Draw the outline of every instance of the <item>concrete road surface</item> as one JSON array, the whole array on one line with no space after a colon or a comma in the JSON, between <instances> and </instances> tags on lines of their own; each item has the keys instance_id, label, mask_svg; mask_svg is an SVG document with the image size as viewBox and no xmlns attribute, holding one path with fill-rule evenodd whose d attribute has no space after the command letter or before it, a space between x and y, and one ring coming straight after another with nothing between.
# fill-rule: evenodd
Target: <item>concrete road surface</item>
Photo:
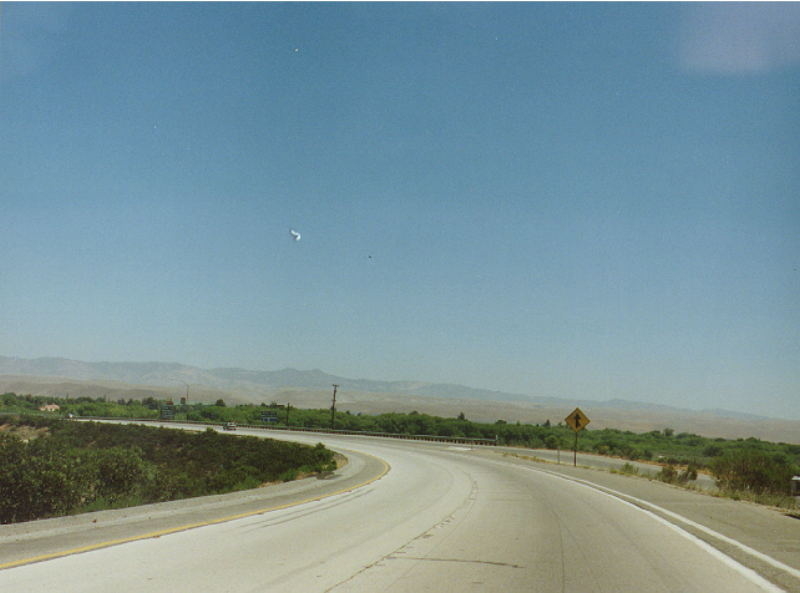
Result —
<instances>
[{"instance_id":1,"label":"concrete road surface","mask_svg":"<svg viewBox=\"0 0 800 593\"><path fill-rule=\"evenodd\" d=\"M771 581L654 511L614 495L610 486L599 489L581 481L578 475L558 475L487 450L389 440L292 434L281 437L315 443L321 440L347 453L353 464L329 481L307 480L271 500L262 488L255 503L242 493L232 507L225 506L224 498L141 509L87 526L91 519L52 520L44 527L0 526L0 566L73 547L91 551L0 569L0 590L5 592L44 593L212 592L373 593L469 592L658 593L719 591L729 593L800 591L799 567L776 559L763 571ZM800 521L779 516L763 529L775 531L788 551L783 560L794 558L791 546L798 546ZM241 518L216 523L226 512ZM319 488L326 489L327 497L311 500ZM290 498L307 502L286 507ZM773 541L775 533L764 533L765 540ZM653 488L668 488L639 479ZM181 523L195 526L181 532Z\"/></svg>"},{"instance_id":2,"label":"concrete road surface","mask_svg":"<svg viewBox=\"0 0 800 593\"><path fill-rule=\"evenodd\" d=\"M528 449L517 447L497 447L497 450L523 456L533 456L552 463L556 463L569 466L575 463L579 466L610 470L620 470L627 465L631 466L637 470L641 476L653 477L661 471L662 466L656 463L644 461L635 461L589 453L579 452L575 456L571 450ZM716 482L713 477L707 474L700 473L696 479L690 483L698 488L709 491L717 491Z\"/></svg>"}]
</instances>

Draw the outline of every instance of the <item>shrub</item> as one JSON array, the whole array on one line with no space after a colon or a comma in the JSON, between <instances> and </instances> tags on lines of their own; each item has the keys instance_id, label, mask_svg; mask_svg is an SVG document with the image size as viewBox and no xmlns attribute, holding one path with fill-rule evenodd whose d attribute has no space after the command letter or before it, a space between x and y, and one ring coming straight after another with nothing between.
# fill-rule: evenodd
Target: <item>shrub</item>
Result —
<instances>
[{"instance_id":1,"label":"shrub","mask_svg":"<svg viewBox=\"0 0 800 593\"><path fill-rule=\"evenodd\" d=\"M661 481L672 484L684 485L689 482L697 479L697 467L693 464L689 464L684 470L680 471L674 466L669 464L661 468L661 470L656 474L656 478Z\"/></svg>"},{"instance_id":2,"label":"shrub","mask_svg":"<svg viewBox=\"0 0 800 593\"><path fill-rule=\"evenodd\" d=\"M723 454L723 450L720 446L716 445L710 445L705 447L702 452L703 456L708 457L718 457Z\"/></svg>"},{"instance_id":3,"label":"shrub","mask_svg":"<svg viewBox=\"0 0 800 593\"><path fill-rule=\"evenodd\" d=\"M665 466L656 474L656 478L661 481L668 483L676 483L678 480L678 473L674 466L670 464Z\"/></svg>"},{"instance_id":4,"label":"shrub","mask_svg":"<svg viewBox=\"0 0 800 593\"><path fill-rule=\"evenodd\" d=\"M685 483L689 481L693 481L697 480L698 475L697 466L690 463L686 468L686 469L681 472L678 477L678 483Z\"/></svg>"},{"instance_id":5,"label":"shrub","mask_svg":"<svg viewBox=\"0 0 800 593\"><path fill-rule=\"evenodd\" d=\"M92 452L93 459L90 458L90 464L95 473L96 495L105 499L112 503L124 497L128 496L145 487L152 478L153 473L148 471L148 465L142 458L142 451L137 447L128 448L118 447L103 449Z\"/></svg>"},{"instance_id":6,"label":"shrub","mask_svg":"<svg viewBox=\"0 0 800 593\"><path fill-rule=\"evenodd\" d=\"M41 417L16 419L16 424L48 428L49 434L26 443L14 436L0 435L0 522L9 523L72 513L241 490L277 480L295 479L299 471L307 473L335 470L334 454L320 443L314 447L266 439L221 434L211 429L198 433L134 425L112 425L89 422L80 423Z\"/></svg>"},{"instance_id":7,"label":"shrub","mask_svg":"<svg viewBox=\"0 0 800 593\"><path fill-rule=\"evenodd\" d=\"M557 436L553 434L548 434L544 439L544 443L546 448L551 449L556 449L560 448L560 442Z\"/></svg>"},{"instance_id":8,"label":"shrub","mask_svg":"<svg viewBox=\"0 0 800 593\"><path fill-rule=\"evenodd\" d=\"M26 443L16 437L0 436L0 523L7 523L65 514L82 502L86 495L90 481L89 474L78 460L67 455L46 438Z\"/></svg>"},{"instance_id":9,"label":"shrub","mask_svg":"<svg viewBox=\"0 0 800 593\"><path fill-rule=\"evenodd\" d=\"M715 459L711 465L711 470L717 481L718 487L723 490L737 490L764 493L787 494L794 468L790 464L766 453L755 449L744 449L737 451L731 451Z\"/></svg>"}]
</instances>

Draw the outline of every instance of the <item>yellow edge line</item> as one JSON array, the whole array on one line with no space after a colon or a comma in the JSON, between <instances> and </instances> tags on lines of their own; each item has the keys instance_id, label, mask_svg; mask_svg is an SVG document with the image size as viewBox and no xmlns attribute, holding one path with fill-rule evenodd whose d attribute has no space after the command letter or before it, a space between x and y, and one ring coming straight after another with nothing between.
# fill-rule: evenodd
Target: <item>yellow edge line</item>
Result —
<instances>
[{"instance_id":1,"label":"yellow edge line","mask_svg":"<svg viewBox=\"0 0 800 593\"><path fill-rule=\"evenodd\" d=\"M362 483L327 494L267 508L224 517L212 520L188 524L131 537L118 539L33 557L0 564L0 570L11 568L95 550L126 543L159 537L196 528L203 527L284 509L321 500L358 489L377 481L386 475L390 469L389 464L380 458L364 453L358 453L380 461L384 469L376 476Z\"/></svg>"}]
</instances>

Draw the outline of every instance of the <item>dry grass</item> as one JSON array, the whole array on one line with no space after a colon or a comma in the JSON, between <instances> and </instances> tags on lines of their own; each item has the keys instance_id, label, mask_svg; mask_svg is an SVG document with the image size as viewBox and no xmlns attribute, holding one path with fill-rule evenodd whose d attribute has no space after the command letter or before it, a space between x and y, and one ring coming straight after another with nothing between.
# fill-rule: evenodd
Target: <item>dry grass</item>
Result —
<instances>
[{"instance_id":1,"label":"dry grass","mask_svg":"<svg viewBox=\"0 0 800 593\"><path fill-rule=\"evenodd\" d=\"M0 434L8 434L16 436L25 442L28 442L42 436L47 433L49 429L46 427L37 428L29 426L17 426L10 424L2 424L0 427Z\"/></svg>"}]
</instances>

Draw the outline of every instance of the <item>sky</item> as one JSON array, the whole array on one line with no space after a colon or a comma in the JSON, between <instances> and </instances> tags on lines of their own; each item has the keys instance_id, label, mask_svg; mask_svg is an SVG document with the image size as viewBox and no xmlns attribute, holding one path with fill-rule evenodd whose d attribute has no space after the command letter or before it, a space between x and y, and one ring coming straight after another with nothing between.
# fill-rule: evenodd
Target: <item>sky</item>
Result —
<instances>
[{"instance_id":1,"label":"sky","mask_svg":"<svg viewBox=\"0 0 800 593\"><path fill-rule=\"evenodd\" d=\"M800 418L800 4L587 3L3 3L0 7L0 355L27 358L54 356L89 361L154 361L263 370L318 368L343 377L454 383L531 395L596 400L619 398L696 409L719 408L782 418Z\"/></svg>"}]
</instances>

